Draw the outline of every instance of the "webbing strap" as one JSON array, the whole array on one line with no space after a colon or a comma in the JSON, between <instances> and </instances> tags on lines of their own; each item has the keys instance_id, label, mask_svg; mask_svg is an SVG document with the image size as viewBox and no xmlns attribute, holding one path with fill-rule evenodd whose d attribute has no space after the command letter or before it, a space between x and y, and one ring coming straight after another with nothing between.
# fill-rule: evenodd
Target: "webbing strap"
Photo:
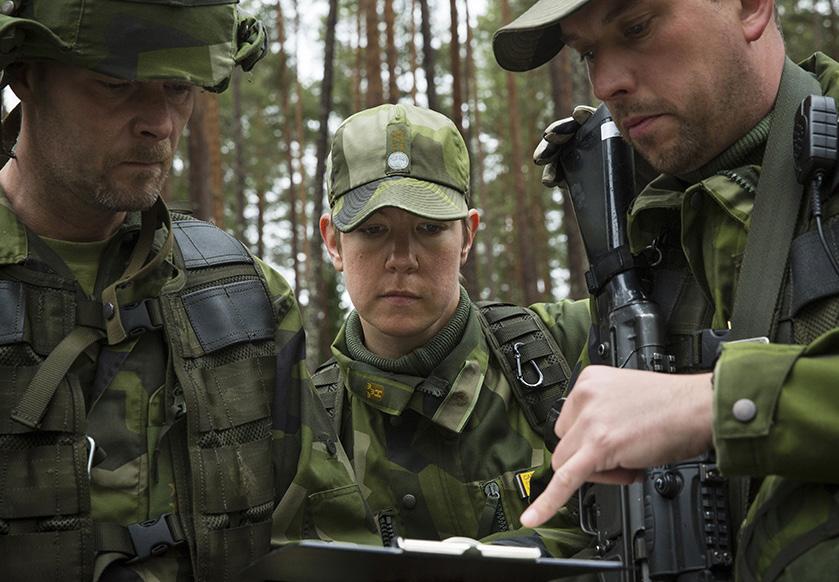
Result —
<instances>
[{"instance_id":1,"label":"webbing strap","mask_svg":"<svg viewBox=\"0 0 839 582\"><path fill-rule=\"evenodd\" d=\"M801 101L810 94L822 94L821 88L814 78L787 58L785 62L763 162L741 271L737 285L732 317L732 340L763 336L772 337L774 316L786 268L789 252L801 206L803 187L797 183L793 166L791 139L793 132L795 113Z\"/></svg>"},{"instance_id":2,"label":"webbing strap","mask_svg":"<svg viewBox=\"0 0 839 582\"><path fill-rule=\"evenodd\" d=\"M95 342L105 337L104 332L94 328L86 327L77 327L61 341L40 366L11 415L12 419L32 429L38 429L46 410L60 383L80 354Z\"/></svg>"}]
</instances>

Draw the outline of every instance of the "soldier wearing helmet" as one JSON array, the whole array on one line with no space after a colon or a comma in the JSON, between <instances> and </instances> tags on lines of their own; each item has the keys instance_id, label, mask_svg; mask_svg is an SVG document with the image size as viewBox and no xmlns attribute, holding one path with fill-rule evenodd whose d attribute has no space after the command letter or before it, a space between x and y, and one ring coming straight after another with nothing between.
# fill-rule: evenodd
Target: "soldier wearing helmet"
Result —
<instances>
[{"instance_id":1,"label":"soldier wearing helmet","mask_svg":"<svg viewBox=\"0 0 839 582\"><path fill-rule=\"evenodd\" d=\"M259 22L240 13L232 0L13 0L0 7L0 61L6 82L22 101L3 126L10 157L0 172L0 567L4 580L235 580L240 569L280 541L311 535L331 539L335 515L343 518L343 539L366 540L366 508L303 365L304 336L294 295L283 278L227 234L209 224L168 211L159 195L197 90L223 91L235 66L250 69L265 51L265 33Z\"/></svg>"}]
</instances>

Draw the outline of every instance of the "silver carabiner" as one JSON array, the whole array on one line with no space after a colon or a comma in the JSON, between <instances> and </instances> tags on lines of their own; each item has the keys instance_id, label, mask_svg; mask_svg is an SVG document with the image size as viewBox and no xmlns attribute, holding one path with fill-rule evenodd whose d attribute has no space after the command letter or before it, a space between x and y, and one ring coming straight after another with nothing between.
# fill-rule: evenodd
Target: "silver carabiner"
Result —
<instances>
[{"instance_id":1,"label":"silver carabiner","mask_svg":"<svg viewBox=\"0 0 839 582\"><path fill-rule=\"evenodd\" d=\"M519 381L526 386L533 388L542 385L544 378L543 374L536 362L532 360L530 362L538 375L538 378L535 383L529 383L523 376L521 362L521 355L519 351L519 347L525 344L522 342L516 342L513 346L516 362L516 376Z\"/></svg>"},{"instance_id":2,"label":"silver carabiner","mask_svg":"<svg viewBox=\"0 0 839 582\"><path fill-rule=\"evenodd\" d=\"M88 441L90 448L87 464L87 471L90 479L91 474L96 444L93 438L89 435L85 435Z\"/></svg>"}]
</instances>

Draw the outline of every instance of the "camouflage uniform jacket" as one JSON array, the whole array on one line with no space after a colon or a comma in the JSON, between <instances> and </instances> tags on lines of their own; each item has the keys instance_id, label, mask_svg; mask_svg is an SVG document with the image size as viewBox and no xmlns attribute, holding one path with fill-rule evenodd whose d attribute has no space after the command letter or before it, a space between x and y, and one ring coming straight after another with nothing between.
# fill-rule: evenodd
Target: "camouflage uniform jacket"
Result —
<instances>
[{"instance_id":1,"label":"camouflage uniform jacket","mask_svg":"<svg viewBox=\"0 0 839 582\"><path fill-rule=\"evenodd\" d=\"M41 577L81 580L126 555L103 551L99 528L135 524L171 513L188 542L164 553L123 567L120 580L235 579L237 569L268 550L269 543L304 537L334 538L334 520L341 520L341 540L376 541L348 461L314 392L303 362L304 338L299 311L289 286L279 274L251 257L237 241L206 223L189 220L176 238L175 250L154 273L134 282L162 304L164 322L114 345L101 340L78 357L56 391L39 430L29 431L9 417L36 370L62 339L81 322L82 305L91 301L102 313L102 304L93 299L123 271L139 232L139 214L131 215L103 252L93 297L86 297L63 261L18 221L4 199L0 197L0 289L4 304L0 309L0 556L5 581ZM64 442L85 462L89 448L70 433L93 437L98 450L90 476L70 473L60 487L48 482L58 469ZM238 335L213 326L244 304L234 298L241 291L253 311L233 321L249 330ZM210 233L240 264L214 264L200 238ZM61 437L72 407L82 426ZM167 227L157 228L153 253L159 251ZM236 537L236 529L248 533L249 541ZM83 526L92 523L96 535L92 538ZM43 549L65 546L65 553ZM52 507L38 505L52 498ZM255 316L265 329L253 325ZM179 312L178 303L191 306Z\"/></svg>"},{"instance_id":2,"label":"camouflage uniform jacket","mask_svg":"<svg viewBox=\"0 0 839 582\"><path fill-rule=\"evenodd\" d=\"M509 543L540 545L555 557L570 556L588 544L589 538L578 529L576 520L563 510L548 526L535 531L522 529L518 518L528 502L529 476L550 458L542 438L531 428L482 331L476 308L471 304L465 330L459 342L426 379L386 372L347 356L344 324L332 346L334 358L315 374L315 383L331 414L340 414L340 436L349 455L364 495L376 518L385 544L394 536L441 540L455 535L476 538L518 538ZM568 302L536 305L532 307L552 332L560 348L574 360L582 348L588 328L587 302ZM330 407L336 389L343 392L341 411ZM329 385L323 385L323 377L339 378Z\"/></svg>"},{"instance_id":3,"label":"camouflage uniform jacket","mask_svg":"<svg viewBox=\"0 0 839 582\"><path fill-rule=\"evenodd\" d=\"M741 531L736 564L736 580L832 580L839 569L839 467L835 449L839 439L839 296L835 291L797 310L786 310L793 332L787 343L756 344L746 343L725 345L714 371L714 439L719 465L726 475L763 478ZM655 275L654 295L669 316L668 329L674 348L700 328L725 328L731 317L739 271L747 237L769 120L761 139L752 149L756 156L726 166L725 161L731 150L715 161L718 170L694 184L663 176L650 183L635 200L630 212L630 241L635 253L654 243L664 248L664 260ZM825 94L839 98L839 64L818 53L801 65L816 76ZM826 228L836 254L835 226L839 225L839 197L834 194L825 204ZM755 403L755 417L744 422L735 417L735 403L743 399ZM814 229L802 210L798 234ZM829 266L822 276L828 280L836 278ZM788 273L784 296L792 291ZM741 141L739 147L751 147Z\"/></svg>"}]
</instances>

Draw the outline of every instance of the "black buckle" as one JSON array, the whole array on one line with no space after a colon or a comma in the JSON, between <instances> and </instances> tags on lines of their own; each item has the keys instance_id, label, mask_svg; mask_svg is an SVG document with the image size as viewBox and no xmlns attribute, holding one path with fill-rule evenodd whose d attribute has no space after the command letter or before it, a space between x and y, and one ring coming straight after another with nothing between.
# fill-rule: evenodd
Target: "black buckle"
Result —
<instances>
[{"instance_id":1,"label":"black buckle","mask_svg":"<svg viewBox=\"0 0 839 582\"><path fill-rule=\"evenodd\" d=\"M144 332L162 327L161 323L155 323L152 313L152 306L154 301L150 299L145 300L120 307L120 316L123 328L128 335L137 335Z\"/></svg>"},{"instance_id":2,"label":"black buckle","mask_svg":"<svg viewBox=\"0 0 839 582\"><path fill-rule=\"evenodd\" d=\"M162 515L155 519L133 524L127 526L129 536L134 548L135 556L128 563L136 562L150 557L164 554L169 548L182 542L182 539L175 539L168 521L172 514L168 513Z\"/></svg>"}]
</instances>

